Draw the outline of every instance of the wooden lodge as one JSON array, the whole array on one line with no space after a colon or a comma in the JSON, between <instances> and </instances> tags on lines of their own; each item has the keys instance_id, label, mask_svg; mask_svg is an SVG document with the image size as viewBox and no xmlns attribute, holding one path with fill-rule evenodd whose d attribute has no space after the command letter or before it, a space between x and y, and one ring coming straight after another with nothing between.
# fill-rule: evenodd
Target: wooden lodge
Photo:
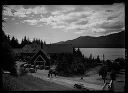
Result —
<instances>
[{"instance_id":1,"label":"wooden lodge","mask_svg":"<svg viewBox=\"0 0 128 93\"><path fill-rule=\"evenodd\" d=\"M33 44L28 44L23 47L24 48L18 49L13 49L13 50L15 54L15 59L18 60L23 60L21 61L26 62L33 65L42 65L45 67L43 68L50 67L51 57L49 57L56 54L67 53L73 53L73 49L71 45L67 44L50 44L44 45L42 46L35 43Z\"/></svg>"}]
</instances>

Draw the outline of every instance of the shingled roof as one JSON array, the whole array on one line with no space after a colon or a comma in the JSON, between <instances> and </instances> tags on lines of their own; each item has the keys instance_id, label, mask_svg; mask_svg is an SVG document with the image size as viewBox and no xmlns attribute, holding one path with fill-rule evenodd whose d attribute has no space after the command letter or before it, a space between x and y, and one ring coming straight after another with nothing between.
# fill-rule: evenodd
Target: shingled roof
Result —
<instances>
[{"instance_id":1,"label":"shingled roof","mask_svg":"<svg viewBox=\"0 0 128 93\"><path fill-rule=\"evenodd\" d=\"M73 49L71 44L48 44L43 46L43 50L47 52L48 53L73 53Z\"/></svg>"},{"instance_id":2,"label":"shingled roof","mask_svg":"<svg viewBox=\"0 0 128 93\"><path fill-rule=\"evenodd\" d=\"M22 53L37 53L41 48L41 46L34 43L35 44L29 44L25 45L22 49Z\"/></svg>"},{"instance_id":3,"label":"shingled roof","mask_svg":"<svg viewBox=\"0 0 128 93\"><path fill-rule=\"evenodd\" d=\"M42 46L44 47L39 46L41 45L35 44L28 44L24 46L24 47L20 49L16 48L18 49L14 49L12 50L16 53L36 53L40 50L42 50L45 54L50 53L73 53L73 49L71 44L47 44Z\"/></svg>"},{"instance_id":4,"label":"shingled roof","mask_svg":"<svg viewBox=\"0 0 128 93\"><path fill-rule=\"evenodd\" d=\"M22 48L14 48L13 51L15 54L21 53L22 52Z\"/></svg>"}]
</instances>

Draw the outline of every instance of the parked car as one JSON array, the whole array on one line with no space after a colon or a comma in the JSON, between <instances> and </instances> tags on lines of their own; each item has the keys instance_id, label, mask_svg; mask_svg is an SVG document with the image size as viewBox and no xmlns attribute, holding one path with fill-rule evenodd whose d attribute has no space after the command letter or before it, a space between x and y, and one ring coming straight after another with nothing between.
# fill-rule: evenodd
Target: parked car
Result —
<instances>
[{"instance_id":1,"label":"parked car","mask_svg":"<svg viewBox=\"0 0 128 93\"><path fill-rule=\"evenodd\" d=\"M36 69L40 69L40 70L44 69L44 65L36 65Z\"/></svg>"},{"instance_id":2,"label":"parked car","mask_svg":"<svg viewBox=\"0 0 128 93\"><path fill-rule=\"evenodd\" d=\"M24 64L25 69L26 68L30 68L31 66L31 64L26 64L28 63Z\"/></svg>"},{"instance_id":3,"label":"parked car","mask_svg":"<svg viewBox=\"0 0 128 93\"><path fill-rule=\"evenodd\" d=\"M49 66L45 66L45 70L49 70L51 68Z\"/></svg>"},{"instance_id":4,"label":"parked car","mask_svg":"<svg viewBox=\"0 0 128 93\"><path fill-rule=\"evenodd\" d=\"M25 69L28 65L27 63L22 65L24 66Z\"/></svg>"},{"instance_id":5,"label":"parked car","mask_svg":"<svg viewBox=\"0 0 128 93\"><path fill-rule=\"evenodd\" d=\"M44 69L44 65L39 65L39 69L41 70Z\"/></svg>"},{"instance_id":6,"label":"parked car","mask_svg":"<svg viewBox=\"0 0 128 93\"><path fill-rule=\"evenodd\" d=\"M83 84L74 84L74 88L76 88L80 89L84 87Z\"/></svg>"},{"instance_id":7,"label":"parked car","mask_svg":"<svg viewBox=\"0 0 128 93\"><path fill-rule=\"evenodd\" d=\"M32 67L30 68L29 69L30 74L31 73L35 73L37 71Z\"/></svg>"},{"instance_id":8,"label":"parked car","mask_svg":"<svg viewBox=\"0 0 128 93\"><path fill-rule=\"evenodd\" d=\"M79 84L74 84L74 88L81 89L85 91L89 91L89 89L88 89L83 85L85 84L77 83Z\"/></svg>"},{"instance_id":9,"label":"parked car","mask_svg":"<svg viewBox=\"0 0 128 93\"><path fill-rule=\"evenodd\" d=\"M34 68L34 65L31 65L31 68Z\"/></svg>"},{"instance_id":10,"label":"parked car","mask_svg":"<svg viewBox=\"0 0 128 93\"><path fill-rule=\"evenodd\" d=\"M39 65L36 65L36 69L39 69Z\"/></svg>"}]
</instances>

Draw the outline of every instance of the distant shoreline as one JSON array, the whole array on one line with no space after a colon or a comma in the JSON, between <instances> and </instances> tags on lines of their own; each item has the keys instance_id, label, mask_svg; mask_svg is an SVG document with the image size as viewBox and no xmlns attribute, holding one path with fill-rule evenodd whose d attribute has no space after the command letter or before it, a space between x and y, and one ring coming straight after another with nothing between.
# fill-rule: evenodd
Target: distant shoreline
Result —
<instances>
[{"instance_id":1,"label":"distant shoreline","mask_svg":"<svg viewBox=\"0 0 128 93\"><path fill-rule=\"evenodd\" d=\"M72 47L75 48L126 48L124 47Z\"/></svg>"}]
</instances>

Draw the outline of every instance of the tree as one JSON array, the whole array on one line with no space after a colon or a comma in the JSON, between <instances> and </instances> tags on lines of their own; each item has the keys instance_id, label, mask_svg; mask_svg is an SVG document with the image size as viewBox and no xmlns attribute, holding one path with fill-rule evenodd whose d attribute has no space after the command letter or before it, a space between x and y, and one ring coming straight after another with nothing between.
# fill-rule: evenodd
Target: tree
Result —
<instances>
[{"instance_id":1,"label":"tree","mask_svg":"<svg viewBox=\"0 0 128 93\"><path fill-rule=\"evenodd\" d=\"M97 64L98 63L101 63L99 56L99 54L96 59Z\"/></svg>"},{"instance_id":2,"label":"tree","mask_svg":"<svg viewBox=\"0 0 128 93\"><path fill-rule=\"evenodd\" d=\"M106 79L107 74L107 70L106 66L102 66L99 71L99 77L101 74L103 81L104 79L104 84Z\"/></svg>"},{"instance_id":3,"label":"tree","mask_svg":"<svg viewBox=\"0 0 128 93\"><path fill-rule=\"evenodd\" d=\"M16 75L15 63L14 58L13 54L14 55L11 47L8 42L7 37L2 30L2 35L4 36L1 36L1 50L2 50L1 54L2 52L1 57L1 65L0 65L3 70L6 70L12 72L10 73L14 75L15 73Z\"/></svg>"},{"instance_id":4,"label":"tree","mask_svg":"<svg viewBox=\"0 0 128 93\"><path fill-rule=\"evenodd\" d=\"M59 73L61 75L69 75L70 70L69 72L70 69L69 68L69 64L67 58L65 54L62 54L60 55L62 59L60 61L60 58L58 58L58 62L59 61L57 65L57 69L56 69Z\"/></svg>"},{"instance_id":5,"label":"tree","mask_svg":"<svg viewBox=\"0 0 128 93\"><path fill-rule=\"evenodd\" d=\"M73 54L75 55L76 54L76 50L73 46Z\"/></svg>"},{"instance_id":6,"label":"tree","mask_svg":"<svg viewBox=\"0 0 128 93\"><path fill-rule=\"evenodd\" d=\"M125 67L125 59L123 58L118 58L113 61L116 63L117 63L119 68L117 69L121 69Z\"/></svg>"},{"instance_id":7,"label":"tree","mask_svg":"<svg viewBox=\"0 0 128 93\"><path fill-rule=\"evenodd\" d=\"M44 45L46 45L46 42L44 40Z\"/></svg>"},{"instance_id":8,"label":"tree","mask_svg":"<svg viewBox=\"0 0 128 93\"><path fill-rule=\"evenodd\" d=\"M1 56L0 69L1 73L1 75L3 70L7 70L11 72L12 75L15 75L16 74L15 63L13 55L13 52L11 47L9 43L9 36L8 38L4 32L3 27L3 22L5 22L2 18L2 31L0 33L0 42ZM3 5L2 7L2 12L3 10Z\"/></svg>"},{"instance_id":9,"label":"tree","mask_svg":"<svg viewBox=\"0 0 128 93\"><path fill-rule=\"evenodd\" d=\"M112 68L112 62L110 60L106 60L105 63L105 64L107 67L107 72L111 72Z\"/></svg>"},{"instance_id":10,"label":"tree","mask_svg":"<svg viewBox=\"0 0 128 93\"><path fill-rule=\"evenodd\" d=\"M28 37L27 39L26 36L22 39L20 46L21 46L21 48L25 46L27 44L31 44L31 42ZM34 40L34 42L35 42L35 41Z\"/></svg>"},{"instance_id":11,"label":"tree","mask_svg":"<svg viewBox=\"0 0 128 93\"><path fill-rule=\"evenodd\" d=\"M10 45L11 45L11 42L10 35L7 35L7 39Z\"/></svg>"},{"instance_id":12,"label":"tree","mask_svg":"<svg viewBox=\"0 0 128 93\"><path fill-rule=\"evenodd\" d=\"M92 54L90 54L89 59L92 60Z\"/></svg>"},{"instance_id":13,"label":"tree","mask_svg":"<svg viewBox=\"0 0 128 93\"><path fill-rule=\"evenodd\" d=\"M82 54L79 48L78 48L77 52L79 56L82 56Z\"/></svg>"},{"instance_id":14,"label":"tree","mask_svg":"<svg viewBox=\"0 0 128 93\"><path fill-rule=\"evenodd\" d=\"M18 40L13 36L11 40L11 47L14 48L18 48L19 46Z\"/></svg>"}]
</instances>

